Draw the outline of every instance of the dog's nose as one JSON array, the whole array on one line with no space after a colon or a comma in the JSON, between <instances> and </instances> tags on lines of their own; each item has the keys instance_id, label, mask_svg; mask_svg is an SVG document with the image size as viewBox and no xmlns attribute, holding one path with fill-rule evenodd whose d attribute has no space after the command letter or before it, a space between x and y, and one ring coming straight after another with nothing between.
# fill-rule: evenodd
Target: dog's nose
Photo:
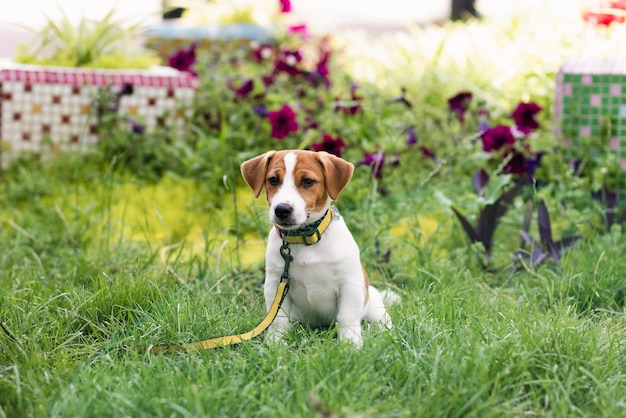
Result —
<instances>
[{"instance_id":1,"label":"dog's nose","mask_svg":"<svg viewBox=\"0 0 626 418\"><path fill-rule=\"evenodd\" d=\"M283 220L290 216L292 212L292 208L289 204L283 203L276 205L275 211L275 215L280 219Z\"/></svg>"}]
</instances>

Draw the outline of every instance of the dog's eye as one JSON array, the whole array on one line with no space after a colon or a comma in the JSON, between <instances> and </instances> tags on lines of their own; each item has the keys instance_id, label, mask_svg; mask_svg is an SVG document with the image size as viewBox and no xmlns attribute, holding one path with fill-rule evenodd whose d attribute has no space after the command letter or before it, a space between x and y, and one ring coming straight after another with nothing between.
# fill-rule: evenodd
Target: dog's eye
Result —
<instances>
[{"instance_id":1,"label":"dog's eye","mask_svg":"<svg viewBox=\"0 0 626 418\"><path fill-rule=\"evenodd\" d=\"M317 183L316 182L314 179L308 178L304 178L301 183L303 187L310 187Z\"/></svg>"},{"instance_id":2,"label":"dog's eye","mask_svg":"<svg viewBox=\"0 0 626 418\"><path fill-rule=\"evenodd\" d=\"M278 186L280 182L279 178L276 176L272 176L267 179L268 183L272 186Z\"/></svg>"}]
</instances>

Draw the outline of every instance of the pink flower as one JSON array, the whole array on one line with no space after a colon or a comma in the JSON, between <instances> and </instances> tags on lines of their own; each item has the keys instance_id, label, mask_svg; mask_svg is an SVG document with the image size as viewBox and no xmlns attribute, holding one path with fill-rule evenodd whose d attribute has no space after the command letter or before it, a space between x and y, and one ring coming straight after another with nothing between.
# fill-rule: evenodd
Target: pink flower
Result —
<instances>
[{"instance_id":1,"label":"pink flower","mask_svg":"<svg viewBox=\"0 0 626 418\"><path fill-rule=\"evenodd\" d=\"M273 138L280 140L284 139L289 133L296 132L298 129L298 125L295 114L291 107L285 104L280 110L269 112L267 116L272 126L271 134Z\"/></svg>"},{"instance_id":2,"label":"pink flower","mask_svg":"<svg viewBox=\"0 0 626 418\"><path fill-rule=\"evenodd\" d=\"M514 137L510 127L502 125L499 125L492 128L487 129L481 136L484 151L486 152L499 151L502 147L512 145L515 143L515 137Z\"/></svg>"},{"instance_id":3,"label":"pink flower","mask_svg":"<svg viewBox=\"0 0 626 418\"><path fill-rule=\"evenodd\" d=\"M290 0L279 0L280 10L281 13L290 13L292 9L291 2Z\"/></svg>"},{"instance_id":4,"label":"pink flower","mask_svg":"<svg viewBox=\"0 0 626 418\"><path fill-rule=\"evenodd\" d=\"M306 24L302 23L301 24L297 24L289 26L287 31L291 34L298 34L302 36L303 37L308 37L308 30Z\"/></svg>"},{"instance_id":5,"label":"pink flower","mask_svg":"<svg viewBox=\"0 0 626 418\"><path fill-rule=\"evenodd\" d=\"M311 148L315 151L325 151L340 157L342 156L342 149L346 147L346 145L340 136L338 136L335 138L328 134L323 134L322 141L323 142L313 143Z\"/></svg>"}]
</instances>

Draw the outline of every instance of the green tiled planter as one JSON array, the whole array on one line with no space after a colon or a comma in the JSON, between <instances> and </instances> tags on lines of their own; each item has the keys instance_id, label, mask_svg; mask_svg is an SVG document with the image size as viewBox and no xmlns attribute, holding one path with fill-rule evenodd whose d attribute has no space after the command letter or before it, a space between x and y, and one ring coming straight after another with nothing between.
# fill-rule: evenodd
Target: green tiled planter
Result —
<instances>
[{"instance_id":1,"label":"green tiled planter","mask_svg":"<svg viewBox=\"0 0 626 418\"><path fill-rule=\"evenodd\" d=\"M608 152L613 152L618 158L626 180L626 60L606 59L571 59L565 61L557 74L554 108L555 134L567 148L569 157L574 158L580 157L583 152L582 141L588 140L599 145L608 143ZM626 205L626 190L617 190L620 205Z\"/></svg>"}]
</instances>

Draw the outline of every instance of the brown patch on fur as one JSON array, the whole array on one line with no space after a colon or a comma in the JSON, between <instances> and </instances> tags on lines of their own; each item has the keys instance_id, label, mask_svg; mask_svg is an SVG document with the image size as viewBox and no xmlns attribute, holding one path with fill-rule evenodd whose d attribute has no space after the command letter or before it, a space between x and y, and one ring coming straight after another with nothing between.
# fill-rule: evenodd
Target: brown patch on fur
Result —
<instances>
[{"instance_id":1,"label":"brown patch on fur","mask_svg":"<svg viewBox=\"0 0 626 418\"><path fill-rule=\"evenodd\" d=\"M259 196L264 186L266 190L266 196L269 202L274 193L282 186L286 169L283 158L289 153L294 153L296 157L296 165L294 171L294 182L298 190L306 201L308 213L321 211L326 204L328 195L333 200L337 199L341 191L348 183L354 170L354 165L330 153L299 150L284 150L282 151L270 151L246 161L241 166L241 171L245 181L253 190L255 197ZM268 182L269 177L278 177L279 185L271 186ZM313 179L317 183L305 187L303 179Z\"/></svg>"}]
</instances>

